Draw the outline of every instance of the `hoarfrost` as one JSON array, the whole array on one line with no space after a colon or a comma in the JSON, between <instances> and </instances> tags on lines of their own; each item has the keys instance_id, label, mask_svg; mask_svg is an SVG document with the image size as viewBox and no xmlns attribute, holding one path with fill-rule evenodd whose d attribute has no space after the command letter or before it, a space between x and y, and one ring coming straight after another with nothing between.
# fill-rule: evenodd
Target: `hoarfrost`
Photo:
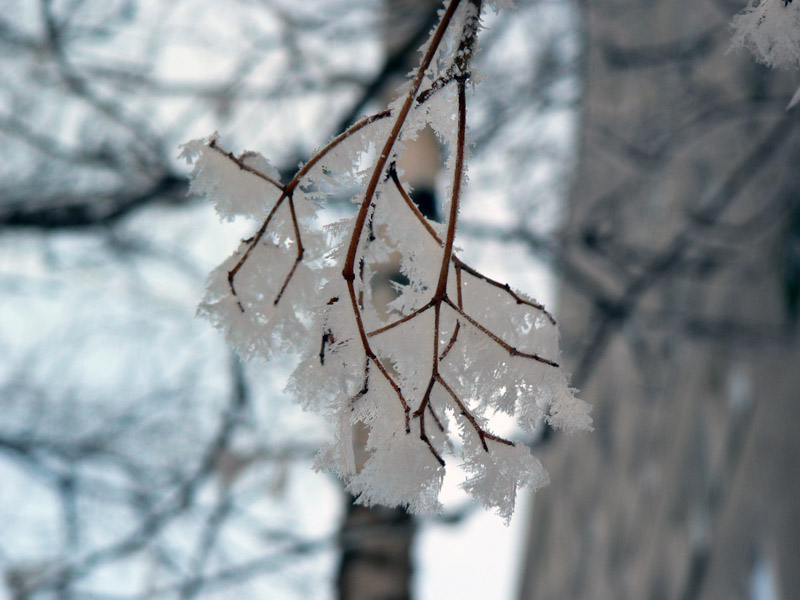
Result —
<instances>
[{"instance_id":1,"label":"hoarfrost","mask_svg":"<svg viewBox=\"0 0 800 600\"><path fill-rule=\"evenodd\" d=\"M732 19L731 26L733 33L731 45L732 50L746 48L754 54L757 60L770 67L787 68L800 68L800 4L796 3L787 4L784 0L750 0L748 6Z\"/></svg>"},{"instance_id":2,"label":"hoarfrost","mask_svg":"<svg viewBox=\"0 0 800 600\"><path fill-rule=\"evenodd\" d=\"M258 222L258 228L209 278L207 294L197 311L218 326L243 358L269 359L277 353L294 352L301 356L287 388L304 408L322 414L333 426L332 442L320 452L314 467L335 471L361 504L401 505L416 513L436 512L447 458L455 457L469 474L463 489L508 521L520 487L539 488L547 483L547 473L525 445L499 436L491 426L498 412L514 417L522 429L530 432L545 423L571 431L592 428L588 405L576 398L559 366L558 332L552 315L528 296L481 274L456 257L455 231L468 151L466 123L466 87L470 74L462 71L473 53L478 21L474 2L453 0L444 4L441 23L422 52L429 59L401 88L401 94L388 111L366 118L320 148L285 186L273 166L257 152L235 155L225 150L217 134L185 144L181 155L194 165L191 191L209 197L223 221L241 214ZM411 188L394 162L423 128L431 127L448 150L447 224L428 221L411 202ZM358 214L322 227L315 226L315 215L332 191L362 186L353 198ZM378 310L372 285L392 260L409 282L397 286L397 299ZM366 448L357 449L354 428L367 430ZM454 445L450 429L455 424L462 443Z\"/></svg>"}]
</instances>

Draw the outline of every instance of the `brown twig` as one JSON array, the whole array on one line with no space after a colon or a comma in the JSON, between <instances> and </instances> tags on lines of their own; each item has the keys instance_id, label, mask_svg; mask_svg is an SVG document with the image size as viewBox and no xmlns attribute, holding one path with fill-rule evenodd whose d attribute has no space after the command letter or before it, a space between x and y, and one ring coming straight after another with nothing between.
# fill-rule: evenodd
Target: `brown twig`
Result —
<instances>
[{"instance_id":1,"label":"brown twig","mask_svg":"<svg viewBox=\"0 0 800 600\"><path fill-rule=\"evenodd\" d=\"M430 87L424 90L417 96L416 100L418 104L423 104L436 92L442 89L454 79L452 73L448 72L440 76L432 83Z\"/></svg>"},{"instance_id":2,"label":"brown twig","mask_svg":"<svg viewBox=\"0 0 800 600\"><path fill-rule=\"evenodd\" d=\"M438 348L440 336L440 320L441 304L446 298L446 288L455 237L461 186L463 175L463 168L466 131L466 108L464 78L459 81L459 96L458 125L456 149L456 156L451 196L450 212L448 220L447 236L444 243L444 248L437 287L432 299L428 306L434 307L433 350L432 354L433 360L430 379L422 400L413 415L414 419L419 419L420 429L420 439L427 444L428 448L440 464L444 466L444 461L431 443L425 431L425 411L430 405L431 394L436 381L443 381L439 374L439 353ZM469 418L474 422L474 418L470 414ZM418 315L408 315L412 318Z\"/></svg>"},{"instance_id":3,"label":"brown twig","mask_svg":"<svg viewBox=\"0 0 800 600\"><path fill-rule=\"evenodd\" d=\"M405 411L406 432L410 432L410 408L400 388L375 354L370 345L363 321L354 283L357 253L369 210L379 183L394 146L398 139L428 68L436 53L455 12L460 4L460 0L453 0L443 15L434 33L429 46L412 82L411 87L398 113L393 127L381 151L367 186L364 198L358 212L349 244L342 275L346 282L354 316L365 353L373 362L395 391ZM439 460L442 458L435 454Z\"/></svg>"},{"instance_id":4,"label":"brown twig","mask_svg":"<svg viewBox=\"0 0 800 600\"><path fill-rule=\"evenodd\" d=\"M282 191L286 188L279 182L265 174L259 170L246 164L244 161L245 157L254 153L243 152L238 158L231 152L225 150L217 145L217 139L212 139L208 146L226 157L237 165L241 169L247 171L256 176L268 182Z\"/></svg>"},{"instance_id":5,"label":"brown twig","mask_svg":"<svg viewBox=\"0 0 800 600\"><path fill-rule=\"evenodd\" d=\"M552 314L541 304L524 299L515 292L508 283L504 284L485 275L471 267L459 258L454 256L453 261L457 271L462 270L508 293L517 303L529 306L543 313L554 326L556 321ZM439 245L443 244L442 240L418 208L400 182L394 163L389 166L389 175L406 204L429 234ZM461 291L460 284L458 289L460 297ZM461 301L459 297L459 305L462 306Z\"/></svg>"},{"instance_id":6,"label":"brown twig","mask_svg":"<svg viewBox=\"0 0 800 600\"><path fill-rule=\"evenodd\" d=\"M452 389L440 375L436 375L436 381L446 390L460 410L461 415L467 419L478 434L484 450L488 452L488 446L485 439L490 439L509 446L514 446L513 442L504 438L497 436L486 431L479 425L474 417Z\"/></svg>"},{"instance_id":7,"label":"brown twig","mask_svg":"<svg viewBox=\"0 0 800 600\"><path fill-rule=\"evenodd\" d=\"M430 406L430 396L435 380L432 376L431 378L419 408L413 414L414 418L419 419L420 431L420 439L425 442L431 452L441 466L445 466L445 462L433 445L427 435L425 428L425 409Z\"/></svg>"},{"instance_id":8,"label":"brown twig","mask_svg":"<svg viewBox=\"0 0 800 600\"><path fill-rule=\"evenodd\" d=\"M439 356L439 362L443 361L449 353L455 344L457 340L458 334L460 330L460 321L457 320L455 328L453 333L447 345L444 350Z\"/></svg>"},{"instance_id":9,"label":"brown twig","mask_svg":"<svg viewBox=\"0 0 800 600\"><path fill-rule=\"evenodd\" d=\"M252 251L260 241L267 229L272 218L286 197L287 192L284 188L284 191L278 200L268 214L266 218L249 243L243 255L234 267L228 273L228 279L229 287L233 296L237 299L237 303L241 312L244 313L245 311L244 307L239 299L235 289L234 280L236 275L248 259Z\"/></svg>"},{"instance_id":10,"label":"brown twig","mask_svg":"<svg viewBox=\"0 0 800 600\"><path fill-rule=\"evenodd\" d=\"M461 272L465 265L453 257L453 251L463 176L466 130L466 82L469 76L466 68L474 46L477 18L464 32L455 63L448 72L450 77L431 89L442 87L452 79L458 83L458 122L455 164L446 237L443 241L420 212L400 183L394 162L390 163L385 176L391 178L408 207L431 236L444 249L436 289L429 303L397 321L368 333L364 329L355 287L354 267L363 230L381 176L419 88L423 76L442 38L448 22L458 4L457 0L450 5L433 37L432 41L375 167L357 217L342 274L347 283L352 306L365 352L383 373L383 367L372 351L368 338L407 323L433 307L434 311L433 346L431 375L422 400L412 416L419 421L420 437L440 464L444 465L444 461L427 436L425 425L426 408L435 416L431 403L431 395L436 381L443 385L478 433L484 449L488 451L486 440L490 439L509 444L510 442L487 432L479 426L475 418L439 374L439 349L441 304L445 302L460 311L461 315L508 350L513 355L525 356L551 364L555 364L535 355L520 352L463 313ZM457 266L458 306L452 304L447 295L447 284L450 267L454 262ZM457 338L461 322L457 322L453 335L442 356L447 355ZM524 302L540 310L544 308L523 300L506 286L500 286L520 303ZM408 404L401 396L406 413L406 422L408 431ZM395 381L384 372L384 376L396 387ZM426 100L429 94L416 97L418 101ZM470 274L475 271L467 267ZM436 418L442 430L442 423ZM490 283L494 280L483 278Z\"/></svg>"},{"instance_id":11,"label":"brown twig","mask_svg":"<svg viewBox=\"0 0 800 600\"><path fill-rule=\"evenodd\" d=\"M427 405L428 412L430 413L437 425L441 432L445 432L444 426L442 422L434 410L430 401Z\"/></svg>"},{"instance_id":12,"label":"brown twig","mask_svg":"<svg viewBox=\"0 0 800 600\"><path fill-rule=\"evenodd\" d=\"M370 177L353 226L342 272L365 357L364 382L362 389L351 399L351 405L368 393L371 364L375 366L392 388L404 410L406 434L411 432L411 418L419 421L419 436L439 463L444 466L444 460L429 438L426 429L426 414L430 415L443 433L445 429L431 403L432 393L437 383L443 387L479 436L484 450L488 451L487 439L509 445L514 444L485 430L439 372L439 364L449 353L458 339L463 319L498 344L512 355L531 359L556 367L556 363L537 355L519 351L471 317L464 311L462 271L506 292L517 302L543 312L555 324L553 317L539 304L526 300L514 292L508 284L502 284L475 271L453 254L463 179L466 142L466 83L469 78L468 64L474 50L481 1L467 0L477 9L474 18L467 19L453 63L428 89L420 93L420 87L427 71L462 0L452 0L434 33L402 105L396 112L387 110L360 121L332 140L299 170L290 183L284 186L245 164L244 157L236 157L212 145L240 167L278 187L283 192L256 233L247 243L247 248L228 276L231 292L235 296L234 278L264 235L277 209L287 198L297 245L295 260L274 302L278 304L304 255L293 194L303 177L334 147L364 127L380 119L393 116L395 121L384 143ZM436 289L428 303L402 318L369 332L365 328L362 315L363 289L356 289L356 277L364 286L364 257L358 253L366 229L372 239L372 220L379 198L375 194L382 177L391 179L409 209L431 237L443 249ZM420 104L451 83L456 83L458 96L458 118L455 147L455 161L446 234L443 239L418 209L400 182L392 152L414 103ZM432 308L434 312L432 365L430 376L423 398L413 411L401 387L370 345L370 338L406 324ZM439 354L442 303L456 312L456 324L444 351ZM456 280L457 304L450 299L447 292L449 273L454 266ZM324 365L326 345L334 343L333 332L329 329L323 334L319 359ZM328 304L338 301L336 296Z\"/></svg>"},{"instance_id":13,"label":"brown twig","mask_svg":"<svg viewBox=\"0 0 800 600\"><path fill-rule=\"evenodd\" d=\"M430 223L421 212L402 185L399 179L396 168L396 163L392 162L389 167L389 175L408 207L431 236L440 246L443 243L441 239L433 228Z\"/></svg>"},{"instance_id":14,"label":"brown twig","mask_svg":"<svg viewBox=\"0 0 800 600\"><path fill-rule=\"evenodd\" d=\"M354 410L354 406L357 401L368 393L369 389L369 359L365 360L364 377L364 382L362 387L357 394L354 395L350 400L351 410Z\"/></svg>"},{"instance_id":15,"label":"brown twig","mask_svg":"<svg viewBox=\"0 0 800 600\"><path fill-rule=\"evenodd\" d=\"M541 304L527 300L521 297L512 289L508 283L502 283L484 275L471 267L462 261L455 259L456 264L458 269L465 271L471 275L482 280L491 285L503 290L513 298L517 304L529 306L540 311L547 317L551 324L556 325L556 321L552 314Z\"/></svg>"},{"instance_id":16,"label":"brown twig","mask_svg":"<svg viewBox=\"0 0 800 600\"><path fill-rule=\"evenodd\" d=\"M370 332L366 335L369 337L380 334L413 319L434 306L434 302L430 300L426 305L410 314L398 320L376 330Z\"/></svg>"},{"instance_id":17,"label":"brown twig","mask_svg":"<svg viewBox=\"0 0 800 600\"><path fill-rule=\"evenodd\" d=\"M301 237L295 209L293 196L288 197L290 211L296 240L297 242L297 252L295 260L276 297L273 303L274 306L277 306L298 266L304 255L304 248Z\"/></svg>"},{"instance_id":18,"label":"brown twig","mask_svg":"<svg viewBox=\"0 0 800 600\"><path fill-rule=\"evenodd\" d=\"M551 360L542 357L536 354L523 352L505 342L504 340L489 330L474 319L465 313L463 309L454 304L447 296L443 301L452 308L456 313L460 315L468 322L507 351L512 356L517 356L534 360L555 368L559 368L559 364Z\"/></svg>"},{"instance_id":19,"label":"brown twig","mask_svg":"<svg viewBox=\"0 0 800 600\"><path fill-rule=\"evenodd\" d=\"M234 281L236 275L248 259L252 251L265 234L274 215L283 202L288 198L295 237L298 248L296 258L273 303L278 304L304 255L304 249L294 205L293 193L302 180L319 161L338 145L365 127L392 114L388 109L367 117L353 125L332 140L312 157L296 174L286 187L254 168L244 163L243 157L237 157L221 148L216 143L216 139L210 142L209 147L221 153L243 169L278 187L283 192L255 234L247 241L248 245L242 257L228 274L228 282L233 296L237 298L237 304L242 312L246 312L236 292Z\"/></svg>"}]
</instances>

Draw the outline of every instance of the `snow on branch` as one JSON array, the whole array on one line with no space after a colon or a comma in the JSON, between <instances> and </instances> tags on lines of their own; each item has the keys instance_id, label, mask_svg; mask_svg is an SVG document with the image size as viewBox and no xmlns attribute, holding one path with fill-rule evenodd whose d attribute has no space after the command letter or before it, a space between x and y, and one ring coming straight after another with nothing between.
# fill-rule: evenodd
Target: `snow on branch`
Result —
<instances>
[{"instance_id":1,"label":"snow on branch","mask_svg":"<svg viewBox=\"0 0 800 600\"><path fill-rule=\"evenodd\" d=\"M787 68L800 68L800 3L792 3L792 0L750 0L747 7L732 19L731 26L733 33L731 47L737 49L746 48L752 51L758 61L770 67Z\"/></svg>"},{"instance_id":2,"label":"snow on branch","mask_svg":"<svg viewBox=\"0 0 800 600\"><path fill-rule=\"evenodd\" d=\"M427 513L440 510L438 498L447 461L454 456L469 475L462 487L481 503L509 519L520 486L542 487L549 477L528 447L494 433L491 418L499 413L515 416L522 429L530 432L544 421L564 430L591 430L588 404L575 398L558 363L558 335L555 319L540 303L470 267L455 255L454 241L465 181L467 146L467 88L480 20L481 0L452 0L440 11L441 19L422 51L423 59L390 108L358 122L317 151L288 184L281 184L277 171L258 153L231 154L216 135L184 145L183 156L194 163L192 190L213 200L222 219L244 214L260 225L210 277L207 294L197 311L219 327L242 356L268 359L277 352L298 351L302 357L288 385L300 404L327 417L335 425L334 442L319 454L317 466L338 472L360 504L406 505L411 512ZM397 163L408 142L429 125L449 149L446 224L426 220L413 202ZM356 215L319 229L314 218L329 188L354 180L360 183ZM409 282L399 287L388 317L375 306L371 279L392 254L400 254L400 270ZM354 426L368 429L366 464L358 465L354 453Z\"/></svg>"}]
</instances>

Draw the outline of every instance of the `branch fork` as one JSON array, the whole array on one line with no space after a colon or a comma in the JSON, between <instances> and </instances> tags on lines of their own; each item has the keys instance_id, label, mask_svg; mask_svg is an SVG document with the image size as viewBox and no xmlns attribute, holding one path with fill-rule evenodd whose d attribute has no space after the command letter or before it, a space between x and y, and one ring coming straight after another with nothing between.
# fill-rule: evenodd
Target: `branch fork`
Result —
<instances>
[{"instance_id":1,"label":"branch fork","mask_svg":"<svg viewBox=\"0 0 800 600\"><path fill-rule=\"evenodd\" d=\"M366 411L396 410L391 419L369 425L374 432L377 426L393 447L418 448L435 458L440 478L445 462L431 426L448 437L443 411L449 408L464 427L465 449L469 434L477 436L478 445L469 450L493 458L465 457L476 478L465 483L469 489L479 490L482 469L501 460L511 461L526 473L510 484L543 484L547 477L537 460L524 449L488 430L481 411L471 408L458 391L467 365L454 361L454 347L470 353L472 345L463 330L489 341L488 347L498 346L513 362L521 359L558 371L557 356L549 357L525 350L506 339L510 333L497 330L465 309L465 294L491 290L491 298L508 297L524 314L537 313L553 328L556 320L542 305L520 295L508 285L481 274L453 254L465 171L467 116L466 86L470 78L469 64L475 48L481 4L480 0L451 0L446 7L404 96L390 108L362 119L331 140L306 163L286 185L254 167L247 153L236 156L222 148L214 138L208 144L209 150L220 154L240 169L264 181L274 193L274 202L253 236L242 241L241 249L227 264L227 288L241 316L253 307L262 317L269 315L256 304L247 304L240 295L238 277L271 227L278 209L285 204L291 221L280 221L286 245L296 245L294 259L285 276L273 280L271 306L293 308L298 288L289 287L313 244L304 239L294 191L312 178L315 167L325 173L326 157L337 158L336 152L358 133L370 134L375 123L383 122L386 136L369 140L377 145L378 153L367 175L363 194L344 241L333 255L342 267L329 267L323 281L322 322L315 321L317 344L307 355L296 393L314 396L308 372L345 366L347 381L341 380L334 400L319 399L323 411L348 414L342 422L348 427L361 419L381 419ZM366 247L376 239L374 224L378 208L383 207L408 228L421 227L423 238L433 242L438 251L426 276L431 278L420 286L433 291L420 305L418 296L412 301L416 307L391 322L367 328L364 315L369 301ZM446 91L454 89L457 101L455 130L449 130L452 170L446 230L440 234L417 208L401 181L396 164L406 125L412 112ZM353 493L366 502L396 502L429 509L423 490L435 480L412 484L406 494L386 499L364 482L370 468L377 473L382 467L365 465L357 474L345 447L337 447L335 467L348 479ZM431 344L430 363L425 365L427 353L410 369L405 363L391 363L386 355L397 361L400 346L388 351L378 343L386 333L403 330L420 336L420 328L411 324L432 317L432 326L421 329L425 345ZM588 428L588 409L568 391L563 375L540 376L562 388L539 394L553 408L585 416L577 427ZM404 435L417 434L421 445L387 430L402 413ZM540 418L536 405L522 408L528 423ZM454 41L443 44L454 21L461 27ZM388 190L396 192L403 201L388 209ZM406 470L422 469L417 476L429 478L428 467L410 466ZM349 444L351 434L342 430L338 443ZM500 511L505 515L514 502L505 498ZM557 353L557 344L549 344L544 353ZM467 285L466 277L480 283L477 288ZM274 270L274 264L252 272L260 277L264 268ZM450 52L450 65L443 64L446 51ZM514 402L535 401L521 398L518 391ZM342 352L337 362L329 360L332 355ZM247 332L247 319L237 325ZM526 389L536 384L538 371ZM361 381L358 390L352 390L353 382ZM433 398L437 386L443 394ZM497 362L505 365L501 351ZM518 371L527 380L528 370ZM256 285L248 275L247 285ZM342 229L332 229L338 237ZM425 90L422 82L431 81ZM496 390L505 385L498 381ZM361 408L363 402L373 403Z\"/></svg>"}]
</instances>

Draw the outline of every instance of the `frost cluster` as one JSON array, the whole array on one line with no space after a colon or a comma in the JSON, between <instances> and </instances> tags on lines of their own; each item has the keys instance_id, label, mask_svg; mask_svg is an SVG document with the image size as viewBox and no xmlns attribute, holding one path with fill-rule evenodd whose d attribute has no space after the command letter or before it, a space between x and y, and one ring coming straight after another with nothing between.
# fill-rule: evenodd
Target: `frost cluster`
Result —
<instances>
[{"instance_id":1,"label":"frost cluster","mask_svg":"<svg viewBox=\"0 0 800 600\"><path fill-rule=\"evenodd\" d=\"M731 47L735 49L745 48L753 52L757 60L770 67L785 68L800 68L800 2L788 3L784 0L750 0L748 6L732 19L731 26L733 33Z\"/></svg>"},{"instance_id":2,"label":"frost cluster","mask_svg":"<svg viewBox=\"0 0 800 600\"><path fill-rule=\"evenodd\" d=\"M401 505L416 513L436 512L446 463L455 458L468 475L462 487L482 504L509 519L520 486L540 487L547 483L548 475L526 445L499 436L493 430L492 419L502 414L514 417L522 430L531 433L544 422L563 430L591 430L588 405L575 397L559 364L558 332L553 317L533 299L483 275L451 254L466 154L465 73L453 68L455 57L469 57L479 21L472 2L455 0L444 5L442 20L423 49L426 58L390 109L365 119L318 150L289 183L280 183L276 170L259 153L230 154L216 135L184 145L183 156L194 165L191 191L211 198L223 220L240 214L254 221L254 233L210 276L207 293L198 311L221 329L242 357L268 359L278 352L297 352L301 358L287 386L301 406L324 415L334 428L332 443L318 454L317 468L335 471L361 504ZM406 143L429 125L449 150L448 224L429 222L410 202L410 187L395 165ZM355 182L362 186L354 200L359 213L324 227L315 226L315 214L329 189ZM388 309L378 309L373 299L374 283L391 257L397 257L405 281ZM367 430L366 460L357 460L355 428Z\"/></svg>"}]
</instances>

